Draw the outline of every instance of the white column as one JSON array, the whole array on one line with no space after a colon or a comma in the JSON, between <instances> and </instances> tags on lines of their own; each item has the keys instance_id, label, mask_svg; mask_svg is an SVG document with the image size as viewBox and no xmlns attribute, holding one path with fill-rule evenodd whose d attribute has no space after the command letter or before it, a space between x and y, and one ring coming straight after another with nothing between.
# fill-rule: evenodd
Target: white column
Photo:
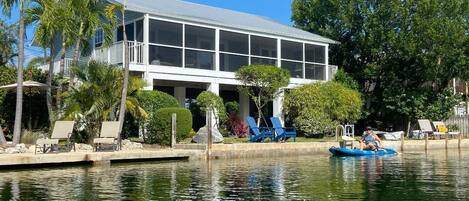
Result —
<instances>
[{"instance_id":1,"label":"white column","mask_svg":"<svg viewBox=\"0 0 469 201\"><path fill-rule=\"evenodd\" d=\"M175 97L176 98L178 102L181 107L185 107L186 91L186 87L175 87L174 93Z\"/></svg>"},{"instance_id":2,"label":"white column","mask_svg":"<svg viewBox=\"0 0 469 201\"><path fill-rule=\"evenodd\" d=\"M239 103L240 109L239 107L240 116L244 121L249 115L249 97L243 93L240 93L239 96Z\"/></svg>"},{"instance_id":3,"label":"white column","mask_svg":"<svg viewBox=\"0 0 469 201\"><path fill-rule=\"evenodd\" d=\"M217 83L213 82L208 85L207 91L209 91L217 95L219 95L219 83ZM217 115L213 114L212 115L212 127L215 127L217 122L217 119L214 117ZM206 119L206 122L208 122L208 119ZM207 117L209 116L207 115L206 115Z\"/></svg>"},{"instance_id":4,"label":"white column","mask_svg":"<svg viewBox=\"0 0 469 201\"><path fill-rule=\"evenodd\" d=\"M283 118L282 107L284 94L283 90L273 101L273 116L280 117L283 123Z\"/></svg>"},{"instance_id":5,"label":"white column","mask_svg":"<svg viewBox=\"0 0 469 201\"><path fill-rule=\"evenodd\" d=\"M145 74L144 72L143 78L146 82L146 87L145 85L144 90L150 91L153 90L153 79L149 74L147 71Z\"/></svg>"}]
</instances>

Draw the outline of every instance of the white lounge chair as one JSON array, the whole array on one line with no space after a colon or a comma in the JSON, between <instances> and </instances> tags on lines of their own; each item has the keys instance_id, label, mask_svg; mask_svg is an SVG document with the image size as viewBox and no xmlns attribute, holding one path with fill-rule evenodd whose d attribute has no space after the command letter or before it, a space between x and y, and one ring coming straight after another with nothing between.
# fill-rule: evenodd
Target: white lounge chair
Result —
<instances>
[{"instance_id":1,"label":"white lounge chair","mask_svg":"<svg viewBox=\"0 0 469 201\"><path fill-rule=\"evenodd\" d=\"M435 129L438 130L439 127L448 128L444 122L442 121L435 121L431 122L433 123ZM452 132L448 131L446 134L449 136L447 137L456 138L459 136L460 132Z\"/></svg>"},{"instance_id":2,"label":"white lounge chair","mask_svg":"<svg viewBox=\"0 0 469 201\"><path fill-rule=\"evenodd\" d=\"M71 137L73 130L75 121L56 121L53 130L52 134L50 138L37 139L36 143L35 152L36 154L37 150L43 149L42 150L43 153L47 152L47 150L52 148L55 145L59 146L59 141L66 141L65 147L66 147L68 151L71 151L72 147L75 151L75 147L74 144L71 139Z\"/></svg>"},{"instance_id":3,"label":"white lounge chair","mask_svg":"<svg viewBox=\"0 0 469 201\"><path fill-rule=\"evenodd\" d=\"M427 134L430 136L431 136L436 139L436 138L441 139L444 134L445 136L445 133L436 131L433 128L430 120L426 119L421 119L417 121L419 122L418 123L420 128L420 132L424 134L426 133Z\"/></svg>"},{"instance_id":4,"label":"white lounge chair","mask_svg":"<svg viewBox=\"0 0 469 201\"><path fill-rule=\"evenodd\" d=\"M102 148L102 145L112 145L113 149L113 150L117 150L118 146L118 142L117 140L120 133L119 132L119 122L117 121L106 121L102 123L102 125L99 138L95 138L93 141L93 146L95 151L98 151L98 149Z\"/></svg>"}]
</instances>

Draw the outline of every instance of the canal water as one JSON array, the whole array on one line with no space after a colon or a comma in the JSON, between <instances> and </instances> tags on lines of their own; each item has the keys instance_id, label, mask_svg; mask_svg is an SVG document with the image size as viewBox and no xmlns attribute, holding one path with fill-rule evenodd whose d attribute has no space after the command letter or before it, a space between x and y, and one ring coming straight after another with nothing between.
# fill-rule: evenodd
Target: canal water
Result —
<instances>
[{"instance_id":1,"label":"canal water","mask_svg":"<svg viewBox=\"0 0 469 201\"><path fill-rule=\"evenodd\" d=\"M407 153L390 157L367 157L363 158L351 157L341 158L324 155L309 156L226 160L198 161L149 162L112 165L108 167L96 167L86 166L29 170L0 171L0 200L426 200L469 200L469 151L442 151Z\"/></svg>"}]
</instances>

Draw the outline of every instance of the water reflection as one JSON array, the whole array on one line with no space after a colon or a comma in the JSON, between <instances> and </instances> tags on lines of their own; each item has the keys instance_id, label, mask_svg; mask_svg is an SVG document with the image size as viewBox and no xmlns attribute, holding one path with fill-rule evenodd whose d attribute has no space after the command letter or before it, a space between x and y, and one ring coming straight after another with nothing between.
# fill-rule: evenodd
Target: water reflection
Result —
<instances>
[{"instance_id":1,"label":"water reflection","mask_svg":"<svg viewBox=\"0 0 469 201\"><path fill-rule=\"evenodd\" d=\"M0 172L0 200L243 200L341 200L345 199L362 200L467 200L469 187L469 152L437 151L429 151L427 155L423 153L408 153L391 157L340 158L325 155L306 157L293 157L269 159L227 160L155 163L141 163L129 165L113 165L109 167L81 167Z\"/></svg>"}]
</instances>

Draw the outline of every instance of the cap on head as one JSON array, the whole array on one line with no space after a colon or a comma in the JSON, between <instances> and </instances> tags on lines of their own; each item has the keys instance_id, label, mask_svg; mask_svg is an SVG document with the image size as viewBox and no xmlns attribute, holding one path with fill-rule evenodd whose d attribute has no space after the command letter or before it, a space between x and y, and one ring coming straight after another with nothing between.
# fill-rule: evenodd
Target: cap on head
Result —
<instances>
[{"instance_id":1,"label":"cap on head","mask_svg":"<svg viewBox=\"0 0 469 201\"><path fill-rule=\"evenodd\" d=\"M366 132L367 131L373 130L371 126L367 126L366 128Z\"/></svg>"}]
</instances>

